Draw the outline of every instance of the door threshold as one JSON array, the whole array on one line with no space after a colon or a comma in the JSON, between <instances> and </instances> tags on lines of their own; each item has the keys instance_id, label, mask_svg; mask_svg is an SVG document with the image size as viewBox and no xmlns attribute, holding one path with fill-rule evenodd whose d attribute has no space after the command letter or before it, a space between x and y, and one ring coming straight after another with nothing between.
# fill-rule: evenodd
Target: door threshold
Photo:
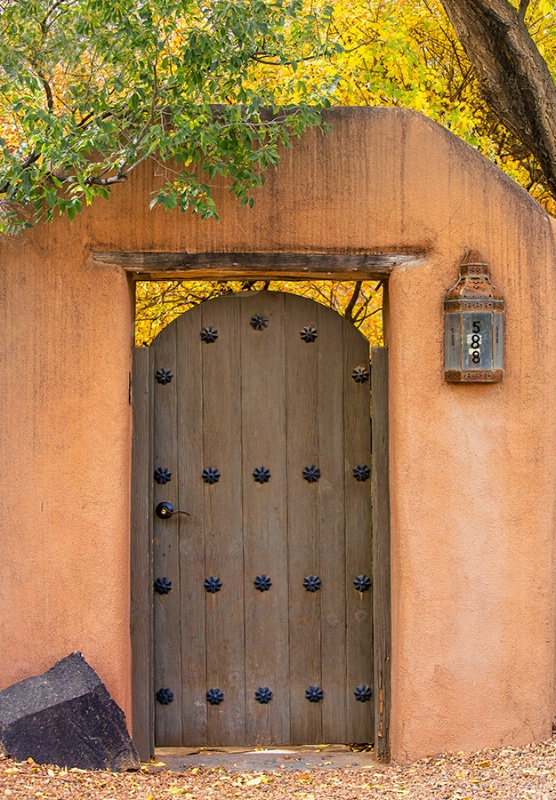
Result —
<instances>
[{"instance_id":1,"label":"door threshold","mask_svg":"<svg viewBox=\"0 0 556 800\"><path fill-rule=\"evenodd\" d=\"M292 746L288 745L257 747L205 747L155 748L155 764L158 768L181 772L187 769L199 767L208 768L222 768L227 770L248 772L254 771L295 770L347 768L383 769L385 765L376 759L374 749L355 749L348 745L335 744Z\"/></svg>"}]
</instances>

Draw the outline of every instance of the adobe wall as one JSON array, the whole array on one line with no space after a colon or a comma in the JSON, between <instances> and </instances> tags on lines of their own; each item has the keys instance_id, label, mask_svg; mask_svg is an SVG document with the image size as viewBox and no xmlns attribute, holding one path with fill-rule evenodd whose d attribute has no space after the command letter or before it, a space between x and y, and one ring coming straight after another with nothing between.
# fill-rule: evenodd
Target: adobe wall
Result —
<instances>
[{"instance_id":1,"label":"adobe wall","mask_svg":"<svg viewBox=\"0 0 556 800\"><path fill-rule=\"evenodd\" d=\"M140 170L106 202L101 200L72 223L63 219L0 242L0 375L1 395L0 480L0 688L42 670L72 650L81 649L129 715L130 704L129 585L129 503L130 413L128 401L132 316L128 279L120 268L93 264L92 250L391 252L423 250L423 261L395 268L390 280L390 369L393 649L392 754L399 761L437 752L524 743L549 737L554 707L554 502L556 434L551 404L555 389L556 255L553 226L538 205L508 178L454 136L412 111L342 108L331 112L332 135L312 132L283 157L278 171L270 174L253 210L242 208L218 188L221 223L147 208L156 180L147 167ZM453 386L443 382L442 300L465 251L477 248L490 263L493 278L507 300L506 378L501 385Z\"/></svg>"}]
</instances>

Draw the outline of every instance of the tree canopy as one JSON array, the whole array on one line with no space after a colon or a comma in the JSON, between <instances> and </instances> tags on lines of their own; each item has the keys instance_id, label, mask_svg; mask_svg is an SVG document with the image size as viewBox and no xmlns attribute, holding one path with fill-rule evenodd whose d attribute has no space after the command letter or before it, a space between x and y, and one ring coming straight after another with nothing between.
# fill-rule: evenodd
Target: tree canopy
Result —
<instances>
[{"instance_id":1,"label":"tree canopy","mask_svg":"<svg viewBox=\"0 0 556 800\"><path fill-rule=\"evenodd\" d=\"M107 195L111 186L128 179L136 165L148 158L156 160L161 186L151 201L170 208L192 209L204 216L216 214L209 183L218 174L228 174L240 202L250 202L250 191L261 183L266 167L277 162L279 148L319 119L319 108L328 103L335 79L328 73L300 84L295 68L300 60L325 58L336 47L328 37L332 8L324 3L310 9L300 0L93 0L0 0L0 192L3 198L4 223L14 228L51 217L57 211L73 216L96 195ZM258 68L288 68L281 78L280 96L297 97L296 106L278 104L273 83L258 84L252 77Z\"/></svg>"},{"instance_id":2,"label":"tree canopy","mask_svg":"<svg viewBox=\"0 0 556 800\"><path fill-rule=\"evenodd\" d=\"M308 126L320 122L319 109L331 103L349 105L394 105L415 108L448 127L517 179L554 214L556 210L556 0L0 0L0 224L13 230L61 212L73 216L96 195L107 195L114 185L130 178L134 168L147 158L155 161L160 186L151 200L168 208L192 209L205 217L216 213L210 186L216 175L227 174L241 203L253 202L253 190L263 182L265 169L277 164L279 149Z\"/></svg>"}]
</instances>

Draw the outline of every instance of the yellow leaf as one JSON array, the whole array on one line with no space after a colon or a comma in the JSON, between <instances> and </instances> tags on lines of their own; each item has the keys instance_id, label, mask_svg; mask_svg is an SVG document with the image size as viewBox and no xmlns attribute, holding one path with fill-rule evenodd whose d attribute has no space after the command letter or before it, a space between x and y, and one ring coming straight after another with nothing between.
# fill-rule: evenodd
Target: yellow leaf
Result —
<instances>
[{"instance_id":1,"label":"yellow leaf","mask_svg":"<svg viewBox=\"0 0 556 800\"><path fill-rule=\"evenodd\" d=\"M262 782L262 778L260 777L256 777L249 780L244 784L247 786L254 786L258 785Z\"/></svg>"}]
</instances>

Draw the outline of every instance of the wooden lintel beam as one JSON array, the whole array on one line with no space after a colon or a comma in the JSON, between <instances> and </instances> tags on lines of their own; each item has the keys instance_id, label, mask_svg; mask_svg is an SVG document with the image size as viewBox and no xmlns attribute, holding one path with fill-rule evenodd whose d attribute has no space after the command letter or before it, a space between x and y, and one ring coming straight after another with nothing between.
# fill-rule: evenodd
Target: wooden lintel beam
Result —
<instances>
[{"instance_id":1,"label":"wooden lintel beam","mask_svg":"<svg viewBox=\"0 0 556 800\"><path fill-rule=\"evenodd\" d=\"M395 266L412 261L422 260L423 252L397 254L387 253L372 254L368 253L272 253L266 252L228 253L222 252L200 253L134 252L117 252L93 251L93 260L99 264L119 265L135 279L199 279L256 278L303 279L311 276L316 278L351 279L360 278L374 280L386 279Z\"/></svg>"}]
</instances>

